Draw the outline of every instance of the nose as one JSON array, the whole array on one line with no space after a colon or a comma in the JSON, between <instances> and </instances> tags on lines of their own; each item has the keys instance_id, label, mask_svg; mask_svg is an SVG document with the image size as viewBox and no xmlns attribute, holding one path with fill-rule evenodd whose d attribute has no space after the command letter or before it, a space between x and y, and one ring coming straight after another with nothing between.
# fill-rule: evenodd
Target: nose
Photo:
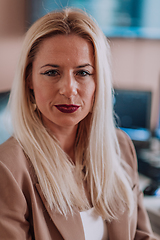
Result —
<instances>
[{"instance_id":1,"label":"nose","mask_svg":"<svg viewBox=\"0 0 160 240\"><path fill-rule=\"evenodd\" d=\"M66 73L68 74L64 74L63 78L61 80L59 93L62 95L63 95L67 98L71 98L71 97L76 95L77 93L77 84L73 74L71 73Z\"/></svg>"}]
</instances>

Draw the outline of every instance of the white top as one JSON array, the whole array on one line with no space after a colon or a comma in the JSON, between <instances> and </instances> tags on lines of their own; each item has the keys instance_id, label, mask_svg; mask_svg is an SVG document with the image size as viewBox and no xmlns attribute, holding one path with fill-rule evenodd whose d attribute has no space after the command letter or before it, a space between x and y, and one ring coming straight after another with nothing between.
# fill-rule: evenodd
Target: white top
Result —
<instances>
[{"instance_id":1,"label":"white top","mask_svg":"<svg viewBox=\"0 0 160 240\"><path fill-rule=\"evenodd\" d=\"M83 212L80 212L80 214L82 221L85 235L85 239L88 240L107 240L108 238L107 228L107 224L105 222L102 218L102 217L97 214L94 208L92 208L88 210Z\"/></svg>"}]
</instances>

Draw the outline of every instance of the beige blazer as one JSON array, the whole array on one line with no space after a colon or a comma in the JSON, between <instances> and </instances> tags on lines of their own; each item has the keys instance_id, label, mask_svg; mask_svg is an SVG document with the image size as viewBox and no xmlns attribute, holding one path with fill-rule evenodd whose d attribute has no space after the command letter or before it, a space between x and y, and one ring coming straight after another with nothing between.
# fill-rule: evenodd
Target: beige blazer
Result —
<instances>
[{"instance_id":1,"label":"beige blazer","mask_svg":"<svg viewBox=\"0 0 160 240\"><path fill-rule=\"evenodd\" d=\"M12 137L0 146L0 239L3 240L60 240L64 239L67 240L85 240L84 232L79 212L75 212L74 216L69 215L67 219L63 216L55 212L50 210L41 190L34 172L31 162L26 158L24 153L16 140ZM137 168L137 162L134 148L132 143L128 137L123 132L118 131L118 137L120 144L123 159L128 163L126 170L132 178L132 189L134 193L135 203L133 215L129 218L127 211L121 216L120 216L118 221L113 221L110 223L106 223L108 227L109 240L150 240L156 239L153 235L147 215L142 203L143 199L142 193L139 190Z\"/></svg>"}]
</instances>

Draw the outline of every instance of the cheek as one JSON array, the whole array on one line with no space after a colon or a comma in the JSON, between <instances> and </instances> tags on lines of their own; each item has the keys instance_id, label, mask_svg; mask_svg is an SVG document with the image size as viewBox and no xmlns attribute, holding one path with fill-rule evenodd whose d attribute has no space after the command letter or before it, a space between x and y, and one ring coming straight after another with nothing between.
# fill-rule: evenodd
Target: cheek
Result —
<instances>
[{"instance_id":1,"label":"cheek","mask_svg":"<svg viewBox=\"0 0 160 240\"><path fill-rule=\"evenodd\" d=\"M40 102L44 102L46 98L45 95L41 89L40 87L40 89L36 89L34 93L35 93L35 98L37 103Z\"/></svg>"},{"instance_id":2,"label":"cheek","mask_svg":"<svg viewBox=\"0 0 160 240\"><path fill-rule=\"evenodd\" d=\"M32 87L34 92L35 98L37 105L40 103L40 104L44 104L47 100L51 94L51 86L44 81L42 77L35 73L35 75L33 72L32 79Z\"/></svg>"},{"instance_id":3,"label":"cheek","mask_svg":"<svg viewBox=\"0 0 160 240\"><path fill-rule=\"evenodd\" d=\"M90 87L90 91L89 89L90 94L90 98L92 103L93 103L95 95L96 85L94 81Z\"/></svg>"},{"instance_id":4,"label":"cheek","mask_svg":"<svg viewBox=\"0 0 160 240\"><path fill-rule=\"evenodd\" d=\"M44 82L40 79L42 78L35 77L33 83L33 88L35 96L37 102L44 102L42 101L46 102L49 98L51 94L51 89L52 89L50 85L46 84L44 84Z\"/></svg>"},{"instance_id":5,"label":"cheek","mask_svg":"<svg viewBox=\"0 0 160 240\"><path fill-rule=\"evenodd\" d=\"M48 102L49 98L49 93L45 91L45 89L40 87L36 87L34 90L35 97L36 103L39 109L41 109L41 107L42 107Z\"/></svg>"},{"instance_id":6,"label":"cheek","mask_svg":"<svg viewBox=\"0 0 160 240\"><path fill-rule=\"evenodd\" d=\"M94 90L91 97L91 107L92 109L94 104L95 98L95 90Z\"/></svg>"},{"instance_id":7,"label":"cheek","mask_svg":"<svg viewBox=\"0 0 160 240\"><path fill-rule=\"evenodd\" d=\"M92 84L90 84L87 88L85 92L85 96L88 106L89 104L91 108L94 102L95 90L95 83Z\"/></svg>"}]
</instances>

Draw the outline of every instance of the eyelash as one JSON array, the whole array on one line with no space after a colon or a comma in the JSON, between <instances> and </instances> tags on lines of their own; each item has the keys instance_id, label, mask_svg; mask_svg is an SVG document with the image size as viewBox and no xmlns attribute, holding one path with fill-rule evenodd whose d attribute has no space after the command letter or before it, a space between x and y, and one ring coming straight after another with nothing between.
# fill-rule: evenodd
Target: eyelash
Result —
<instances>
[{"instance_id":1,"label":"eyelash","mask_svg":"<svg viewBox=\"0 0 160 240\"><path fill-rule=\"evenodd\" d=\"M89 72L85 70L81 70L77 72L76 75L79 75L83 77L94 75Z\"/></svg>"},{"instance_id":2,"label":"eyelash","mask_svg":"<svg viewBox=\"0 0 160 240\"><path fill-rule=\"evenodd\" d=\"M60 73L56 70L48 70L43 73L41 73L41 75L54 76L60 75L58 74Z\"/></svg>"},{"instance_id":3,"label":"eyelash","mask_svg":"<svg viewBox=\"0 0 160 240\"><path fill-rule=\"evenodd\" d=\"M51 77L55 77L59 75L60 73L56 70L48 70L43 73L41 73L41 75L45 75ZM77 76L84 77L90 76L94 74L92 74L86 70L81 70L77 71L75 75Z\"/></svg>"}]
</instances>

